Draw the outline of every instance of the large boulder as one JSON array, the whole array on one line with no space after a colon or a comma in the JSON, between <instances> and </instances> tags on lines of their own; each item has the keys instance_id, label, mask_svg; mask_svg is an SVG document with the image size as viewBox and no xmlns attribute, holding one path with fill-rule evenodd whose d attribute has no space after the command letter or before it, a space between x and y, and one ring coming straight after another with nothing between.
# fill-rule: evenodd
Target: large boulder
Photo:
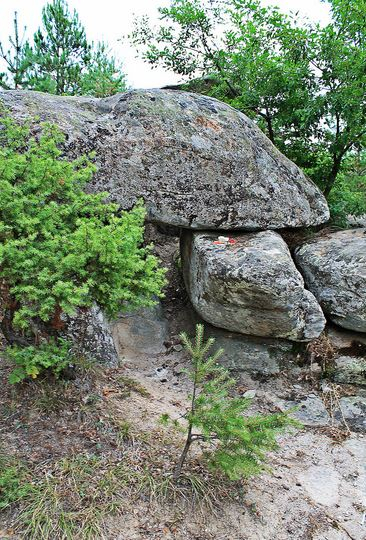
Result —
<instances>
[{"instance_id":1,"label":"large boulder","mask_svg":"<svg viewBox=\"0 0 366 540\"><path fill-rule=\"evenodd\" d=\"M303 278L294 265L288 247L280 235L271 231L234 235L233 244L217 244L217 235L210 233L192 233L187 231L183 234L181 248L184 278L192 304L202 318L215 326L239 333L260 336L285 338L296 341L309 341L319 336L326 324L322 311L313 295L304 288Z\"/></svg>"},{"instance_id":2,"label":"large boulder","mask_svg":"<svg viewBox=\"0 0 366 540\"><path fill-rule=\"evenodd\" d=\"M91 191L109 191L112 199L120 204L121 208L128 209L141 197L146 201L150 221L193 229L232 229L253 230L311 226L326 222L329 217L327 204L322 194L297 166L280 153L256 125L242 113L215 99L196 94L170 90L135 90L104 99L85 97L63 97L28 91L0 91L0 100L17 119L38 117L58 124L67 137L65 148L66 154L73 157L95 149L98 171L89 186Z\"/></svg>"},{"instance_id":3,"label":"large boulder","mask_svg":"<svg viewBox=\"0 0 366 540\"><path fill-rule=\"evenodd\" d=\"M357 229L336 232L319 237L303 245L295 250L296 261L304 277L307 286L318 300L325 313L334 323L351 330L362 332L366 332L366 229Z\"/></svg>"}]
</instances>

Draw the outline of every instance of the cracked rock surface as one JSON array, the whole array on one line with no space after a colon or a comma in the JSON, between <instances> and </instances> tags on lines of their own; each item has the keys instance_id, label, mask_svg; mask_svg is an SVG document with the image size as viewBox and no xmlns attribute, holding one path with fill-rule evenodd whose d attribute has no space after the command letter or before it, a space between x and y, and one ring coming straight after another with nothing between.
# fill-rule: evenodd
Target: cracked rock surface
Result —
<instances>
[{"instance_id":1,"label":"cracked rock surface","mask_svg":"<svg viewBox=\"0 0 366 540\"><path fill-rule=\"evenodd\" d=\"M317 238L295 250L295 260L304 277L307 286L318 300L325 314L336 324L350 330L361 332L366 332L366 229L354 229L341 231Z\"/></svg>"},{"instance_id":2,"label":"cracked rock surface","mask_svg":"<svg viewBox=\"0 0 366 540\"><path fill-rule=\"evenodd\" d=\"M181 249L184 279L192 304L202 318L215 326L238 333L260 336L284 338L295 341L309 341L319 336L324 328L326 322L322 311L313 294L305 289L303 278L294 265L288 247L280 235L272 231L234 235L234 244L214 244L218 236L212 233L191 233L187 230L182 237Z\"/></svg>"},{"instance_id":3,"label":"cracked rock surface","mask_svg":"<svg viewBox=\"0 0 366 540\"><path fill-rule=\"evenodd\" d=\"M74 351L81 355L107 366L118 366L118 356L109 323L100 307L96 304L89 308L79 308L74 315L69 315L63 314L62 317L65 323L65 327L61 332L62 337L72 342Z\"/></svg>"},{"instance_id":4,"label":"cracked rock surface","mask_svg":"<svg viewBox=\"0 0 366 540\"><path fill-rule=\"evenodd\" d=\"M87 97L64 97L28 91L0 91L0 100L16 119L35 118L56 123L66 135L65 154L73 157L95 150L98 169L89 186L91 192L108 191L112 199L118 202L123 209L130 209L139 198L145 199L149 221L194 229L232 229L253 230L313 226L326 222L329 217L327 203L319 190L296 165L279 152L253 121L240 112L213 98L187 92L154 89L150 90L135 90L103 99Z\"/></svg>"}]
</instances>

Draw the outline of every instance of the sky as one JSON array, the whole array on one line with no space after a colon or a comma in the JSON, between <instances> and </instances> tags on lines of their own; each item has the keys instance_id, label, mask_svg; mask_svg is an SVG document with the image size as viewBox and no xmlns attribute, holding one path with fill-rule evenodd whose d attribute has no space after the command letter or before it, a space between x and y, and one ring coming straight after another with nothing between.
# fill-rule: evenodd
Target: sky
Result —
<instances>
[{"instance_id":1,"label":"sky","mask_svg":"<svg viewBox=\"0 0 366 540\"><path fill-rule=\"evenodd\" d=\"M157 8L170 5L170 0L100 0L93 2L93 0L68 0L69 7L77 10L81 22L85 27L87 36L90 41L106 41L110 46L115 56L123 62L124 71L127 75L127 83L134 88L148 88L159 87L169 84L174 84L180 81L179 77L160 68L153 69L140 59L136 58L136 53L134 49L129 43L127 36L132 30L134 17L148 14L152 21L157 21ZM0 0L0 41L6 44L8 36L12 31L14 11L18 11L19 28L27 27L27 36L31 37L40 25L42 7L48 2L45 0ZM327 4L318 0L263 0L263 4L274 4L278 6L284 11L297 11L313 20L327 22L329 15L329 10Z\"/></svg>"}]
</instances>

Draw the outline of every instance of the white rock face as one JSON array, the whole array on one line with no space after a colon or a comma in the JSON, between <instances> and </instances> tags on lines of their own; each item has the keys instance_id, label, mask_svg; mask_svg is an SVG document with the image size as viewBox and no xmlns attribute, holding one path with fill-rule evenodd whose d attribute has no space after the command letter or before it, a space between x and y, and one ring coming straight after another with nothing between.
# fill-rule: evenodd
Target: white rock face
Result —
<instances>
[{"instance_id":1,"label":"white rock face","mask_svg":"<svg viewBox=\"0 0 366 540\"><path fill-rule=\"evenodd\" d=\"M321 308L312 294L304 288L303 278L294 265L288 247L280 235L271 231L247 234L233 235L235 243L225 245L213 243L217 240L217 234L209 233L192 233L188 231L182 236L181 251L185 283L193 306L203 319L215 326L239 333L259 336L284 338L295 341L309 341L319 336L326 324Z\"/></svg>"},{"instance_id":2,"label":"white rock face","mask_svg":"<svg viewBox=\"0 0 366 540\"><path fill-rule=\"evenodd\" d=\"M351 330L362 332L366 332L366 229L356 229L331 233L326 236L317 238L295 250L295 259L304 277L306 285L318 300L324 312L334 323Z\"/></svg>"}]
</instances>

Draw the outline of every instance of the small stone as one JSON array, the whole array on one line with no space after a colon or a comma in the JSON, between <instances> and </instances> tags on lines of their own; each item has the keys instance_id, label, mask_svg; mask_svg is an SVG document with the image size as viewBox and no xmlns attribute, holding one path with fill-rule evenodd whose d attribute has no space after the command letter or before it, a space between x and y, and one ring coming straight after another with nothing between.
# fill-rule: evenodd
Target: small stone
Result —
<instances>
[{"instance_id":1,"label":"small stone","mask_svg":"<svg viewBox=\"0 0 366 540\"><path fill-rule=\"evenodd\" d=\"M181 344L177 344L173 346L173 350L177 352L179 352L183 350L183 346Z\"/></svg>"},{"instance_id":2,"label":"small stone","mask_svg":"<svg viewBox=\"0 0 366 540\"><path fill-rule=\"evenodd\" d=\"M291 415L305 425L312 426L324 426L328 424L330 420L330 417L323 402L319 396L309 396L300 401L290 401L280 400L277 404L281 410L285 411L296 407L297 409Z\"/></svg>"},{"instance_id":3,"label":"small stone","mask_svg":"<svg viewBox=\"0 0 366 540\"><path fill-rule=\"evenodd\" d=\"M328 393L332 391L332 387L328 384L326 382L322 382L321 385L321 389L323 393Z\"/></svg>"},{"instance_id":4,"label":"small stone","mask_svg":"<svg viewBox=\"0 0 366 540\"><path fill-rule=\"evenodd\" d=\"M162 367L159 367L155 369L155 373L161 382L166 382L167 380L167 376L168 372L166 368Z\"/></svg>"},{"instance_id":5,"label":"small stone","mask_svg":"<svg viewBox=\"0 0 366 540\"><path fill-rule=\"evenodd\" d=\"M335 413L335 418L341 422L345 420L350 428L356 431L366 432L366 397L360 396L350 396L348 397L342 397L340 400L340 406L341 410L337 410Z\"/></svg>"},{"instance_id":6,"label":"small stone","mask_svg":"<svg viewBox=\"0 0 366 540\"><path fill-rule=\"evenodd\" d=\"M244 398L254 398L256 395L256 390L254 389L249 389L251 390L247 390L243 395Z\"/></svg>"}]
</instances>

